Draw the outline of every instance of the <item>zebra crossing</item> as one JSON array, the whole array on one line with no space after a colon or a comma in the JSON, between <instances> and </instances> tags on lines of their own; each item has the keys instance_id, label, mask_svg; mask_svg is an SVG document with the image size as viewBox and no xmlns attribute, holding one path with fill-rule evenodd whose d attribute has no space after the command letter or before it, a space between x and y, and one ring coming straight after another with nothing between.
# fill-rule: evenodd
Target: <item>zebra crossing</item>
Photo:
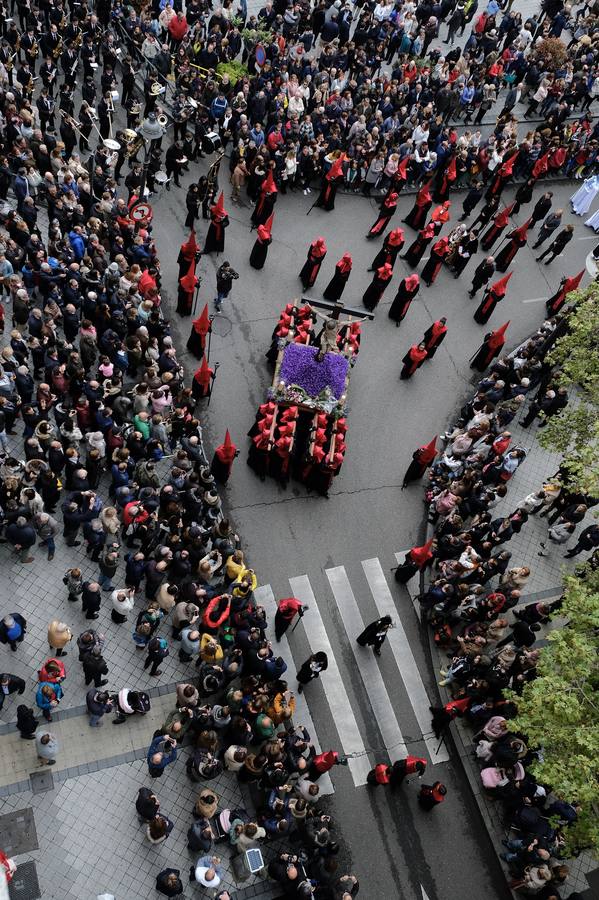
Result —
<instances>
[{"instance_id":1,"label":"zebra crossing","mask_svg":"<svg viewBox=\"0 0 599 900\"><path fill-rule=\"evenodd\" d=\"M394 623L384 646L385 665L370 652L356 643L356 638L373 617L365 621L355 596L364 596L360 574L352 576L360 582L352 584L346 566L334 566L323 570L332 601L328 606L342 625L339 629L331 619L331 613L322 617L327 607L326 598L315 594L309 575L305 574L288 578L291 594L311 608L296 626L303 631L311 652L324 651L328 658L328 669L320 678L331 719L314 722L304 694L297 694L295 720L307 728L319 751L318 727L330 734L331 722L337 732L341 749L349 758L348 768L355 786L363 786L373 764L384 759L383 749L393 761L411 752L428 758L429 766L448 761L449 756L444 744L440 746L430 730L430 700L382 564L377 557L360 561L361 572L379 616L391 615ZM306 653L292 648L294 643L289 630L278 646L277 652L285 659L290 673L294 673L305 660ZM363 720L376 725L380 738L377 742L377 754L367 744L364 726L359 725L357 711L360 707L358 694L367 698L369 709ZM264 607L270 621L274 618L277 600L270 584L256 588L255 600ZM320 779L321 793L331 793L334 789L331 779L327 776ZM406 551L394 555L401 560ZM395 671L393 677L388 676L391 668ZM311 580L318 583L318 575ZM419 612L418 603L413 606Z\"/></svg>"}]
</instances>

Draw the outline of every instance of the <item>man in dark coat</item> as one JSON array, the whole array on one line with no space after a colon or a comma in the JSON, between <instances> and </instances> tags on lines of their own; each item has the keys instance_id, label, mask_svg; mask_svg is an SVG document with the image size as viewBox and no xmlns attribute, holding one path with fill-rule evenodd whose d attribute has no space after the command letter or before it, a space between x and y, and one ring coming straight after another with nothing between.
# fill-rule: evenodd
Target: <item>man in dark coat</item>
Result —
<instances>
[{"instance_id":1,"label":"man in dark coat","mask_svg":"<svg viewBox=\"0 0 599 900\"><path fill-rule=\"evenodd\" d=\"M19 516L16 521L8 525L6 529L6 536L8 540L13 546L15 550L20 553L20 561L24 563L29 563L33 561L33 556L29 555L30 548L36 544L36 534L35 529L32 524L28 522L24 516Z\"/></svg>"},{"instance_id":2,"label":"man in dark coat","mask_svg":"<svg viewBox=\"0 0 599 900\"><path fill-rule=\"evenodd\" d=\"M568 243L572 240L574 232L574 225L568 225L560 231L552 242L536 260L540 261L549 256L544 265L549 265L556 257L562 254Z\"/></svg>"},{"instance_id":3,"label":"man in dark coat","mask_svg":"<svg viewBox=\"0 0 599 900\"><path fill-rule=\"evenodd\" d=\"M26 685L25 681L21 678L15 675L8 673L0 674L0 711L3 707L6 697L16 692L21 695L24 693Z\"/></svg>"},{"instance_id":4,"label":"man in dark coat","mask_svg":"<svg viewBox=\"0 0 599 900\"><path fill-rule=\"evenodd\" d=\"M533 229L537 222L543 219L548 213L551 208L553 192L549 191L541 196L535 205L532 212L530 227Z\"/></svg>"},{"instance_id":5,"label":"man in dark coat","mask_svg":"<svg viewBox=\"0 0 599 900\"><path fill-rule=\"evenodd\" d=\"M475 271L471 288L468 293L471 298L474 297L480 288L485 286L495 272L495 264L493 256L488 256L478 265Z\"/></svg>"}]
</instances>

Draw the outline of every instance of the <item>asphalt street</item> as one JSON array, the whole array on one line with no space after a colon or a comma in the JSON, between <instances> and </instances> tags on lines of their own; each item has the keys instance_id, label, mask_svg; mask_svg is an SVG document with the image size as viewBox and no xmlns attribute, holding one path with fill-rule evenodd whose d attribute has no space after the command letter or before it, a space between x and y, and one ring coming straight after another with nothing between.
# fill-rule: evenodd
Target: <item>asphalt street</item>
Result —
<instances>
[{"instance_id":1,"label":"asphalt street","mask_svg":"<svg viewBox=\"0 0 599 900\"><path fill-rule=\"evenodd\" d=\"M401 622L401 638L409 647L425 697L435 699L435 685L423 632L406 589L395 586L391 572L397 552L409 548L422 537L422 491L416 486L401 492L401 481L414 449L442 431L455 408L475 384L467 363L486 331L471 318L478 302L466 294L481 253L458 280L444 270L430 289L423 286L399 330L386 316L396 285L409 269L398 259L392 281L372 323L365 324L358 361L351 377L346 461L327 499L310 495L294 481L285 490L272 481L261 482L246 465L247 433L271 380L264 355L280 308L302 293L298 276L310 240L323 234L329 251L311 296L319 299L343 251L353 253L353 270L343 300L357 307L371 276L367 271L379 245L364 238L376 215L376 203L354 195L338 195L335 212L308 211L315 196L297 193L279 197L267 263L260 273L247 264L254 237L249 228L250 205L232 205L226 163L221 177L230 219L224 256L202 257L198 270L202 280L197 311L208 301L212 313L216 267L226 258L241 275L213 328L210 363L220 362L211 405L202 418L208 448L220 443L227 426L241 452L223 496L261 583L270 585L276 598L291 595L290 577L305 576L334 657L342 693L330 672L308 690L308 704L320 746L353 750L351 736L336 723L344 696L349 700L349 714L373 760L384 761L402 749L389 743L385 709L398 725L407 751L427 756L426 708L415 700L403 667L406 646L385 647L378 675L354 656L351 639L358 633L339 593L333 594L330 572L342 568L364 623L378 616L380 595L361 562L375 559L385 577ZM359 785L349 769L334 771L334 812L342 823L354 869L368 888L365 896L453 900L469 891L486 898L504 897L508 893L463 776L450 759L429 767L428 773L448 784L448 801L429 815L416 805L416 784L405 784L398 796ZM509 318L508 346L514 346L543 321L544 299L553 293L562 275L579 272L594 244L594 234L570 213L569 198L579 183L552 185L555 208L564 208L564 223L573 222L577 229L566 255L549 266L539 265L529 245L519 253L507 296L488 323L495 328ZM176 294L176 256L185 232L184 187L153 198L163 286L172 299ZM402 356L434 320L445 314L450 333L432 362L426 363L408 383L399 380ZM310 610L290 641L294 661L297 666L307 657L319 632ZM191 320L179 318L167 299L167 311L184 347ZM399 225L414 200L402 197L393 225ZM462 193L453 196L453 221L461 212ZM207 223L199 222L198 239L202 245ZM528 215L524 207L515 221L520 225ZM508 203L514 192L506 188L504 199ZM187 357L190 374L197 363ZM405 226L407 242L414 234Z\"/></svg>"}]
</instances>

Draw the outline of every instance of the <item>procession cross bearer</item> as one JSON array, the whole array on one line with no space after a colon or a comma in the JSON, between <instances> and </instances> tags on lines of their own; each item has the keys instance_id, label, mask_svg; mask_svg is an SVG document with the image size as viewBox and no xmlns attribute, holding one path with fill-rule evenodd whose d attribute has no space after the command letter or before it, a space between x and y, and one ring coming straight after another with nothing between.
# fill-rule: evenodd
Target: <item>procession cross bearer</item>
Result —
<instances>
[{"instance_id":1,"label":"procession cross bearer","mask_svg":"<svg viewBox=\"0 0 599 900\"><path fill-rule=\"evenodd\" d=\"M309 298L302 298L302 301L308 303L313 309L315 314L324 321L323 328L319 336L320 348L315 360L322 362L327 352L338 353L340 352L337 342L338 335L342 328L346 327L349 322L340 320L341 313L359 321L375 319L374 314L345 306L340 300L333 303L327 301L313 300ZM318 311L319 309L327 311L327 314Z\"/></svg>"}]
</instances>

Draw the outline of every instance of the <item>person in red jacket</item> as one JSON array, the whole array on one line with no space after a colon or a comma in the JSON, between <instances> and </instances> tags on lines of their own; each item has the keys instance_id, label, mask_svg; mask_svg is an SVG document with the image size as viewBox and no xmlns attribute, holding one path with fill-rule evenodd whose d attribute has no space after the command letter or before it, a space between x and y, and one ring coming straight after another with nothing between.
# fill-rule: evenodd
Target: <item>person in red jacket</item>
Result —
<instances>
[{"instance_id":1,"label":"person in red jacket","mask_svg":"<svg viewBox=\"0 0 599 900\"><path fill-rule=\"evenodd\" d=\"M315 756L311 759L308 771L308 777L312 782L316 781L324 774L330 771L336 765L347 765L347 759L339 755L338 751L329 750Z\"/></svg>"},{"instance_id":2,"label":"person in red jacket","mask_svg":"<svg viewBox=\"0 0 599 900\"><path fill-rule=\"evenodd\" d=\"M391 787L400 787L407 775L417 774L420 779L423 776L426 769L427 762L425 759L409 755L406 758L398 760L392 766Z\"/></svg>"},{"instance_id":3,"label":"person in red jacket","mask_svg":"<svg viewBox=\"0 0 599 900\"><path fill-rule=\"evenodd\" d=\"M443 802L447 792L445 785L441 781L437 781L430 785L422 785L418 795L418 800L421 807L426 810L432 810L437 805Z\"/></svg>"},{"instance_id":4,"label":"person in red jacket","mask_svg":"<svg viewBox=\"0 0 599 900\"><path fill-rule=\"evenodd\" d=\"M179 11L176 15L172 17L168 25L168 28L170 40L170 48L172 52L176 52L181 42L185 36L188 30L188 24L185 16L183 12Z\"/></svg>"},{"instance_id":5,"label":"person in red jacket","mask_svg":"<svg viewBox=\"0 0 599 900\"><path fill-rule=\"evenodd\" d=\"M274 622L276 640L278 643L293 621L296 615L299 614L301 618L307 608L295 597L281 599L278 604Z\"/></svg>"},{"instance_id":6,"label":"person in red jacket","mask_svg":"<svg viewBox=\"0 0 599 900\"><path fill-rule=\"evenodd\" d=\"M393 773L393 768L386 764L378 764L367 774L367 783L372 786L386 785L390 784Z\"/></svg>"}]
</instances>

